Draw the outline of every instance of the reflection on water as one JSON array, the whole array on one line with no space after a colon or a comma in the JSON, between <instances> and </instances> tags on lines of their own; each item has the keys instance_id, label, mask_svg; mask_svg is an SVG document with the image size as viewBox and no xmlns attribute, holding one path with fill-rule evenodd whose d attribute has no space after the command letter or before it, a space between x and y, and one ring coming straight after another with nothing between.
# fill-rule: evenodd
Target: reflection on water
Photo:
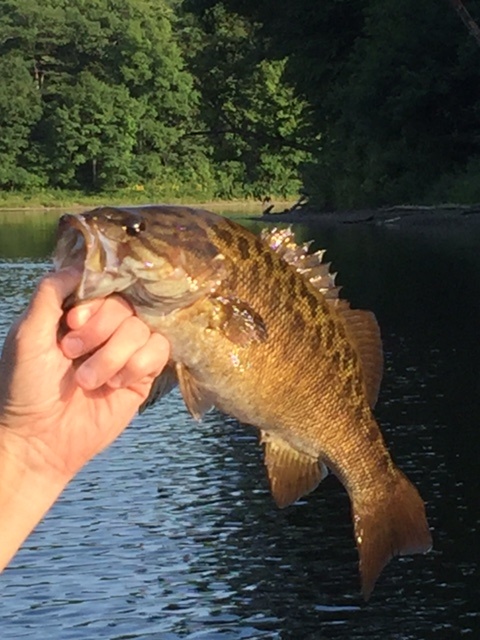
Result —
<instances>
[{"instance_id":1,"label":"reflection on water","mask_svg":"<svg viewBox=\"0 0 480 640\"><path fill-rule=\"evenodd\" d=\"M479 521L478 478L479 440L479 286L480 258L475 250L480 238L458 233L425 237L366 227L346 227L334 230L299 228L299 234L327 247L347 296L357 305L374 309L380 319L386 351L386 370L377 415L396 460L418 486L425 499L434 534L435 550L425 557L407 557L393 561L384 572L368 605L361 602L348 502L345 493L333 477L326 480L316 492L292 508L280 512L271 501L255 433L213 411L200 425L191 421L177 392L137 419L122 437L76 478L0 579L2 598L0 625L2 640L17 638L101 639L118 640L127 638L236 640L250 638L291 640L476 638L479 627ZM13 318L23 307L35 281L49 264L40 260L16 259L10 252L8 261L0 261L0 341Z\"/></svg>"},{"instance_id":2,"label":"reflection on water","mask_svg":"<svg viewBox=\"0 0 480 640\"><path fill-rule=\"evenodd\" d=\"M56 212L10 212L0 211L0 255L4 258L43 258L53 250L56 223L60 214Z\"/></svg>"}]
</instances>

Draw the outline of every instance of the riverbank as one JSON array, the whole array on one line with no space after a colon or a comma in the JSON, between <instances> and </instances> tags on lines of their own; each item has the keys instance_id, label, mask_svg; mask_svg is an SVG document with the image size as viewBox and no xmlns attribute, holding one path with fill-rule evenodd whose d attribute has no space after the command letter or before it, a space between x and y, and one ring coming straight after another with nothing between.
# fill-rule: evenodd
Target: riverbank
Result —
<instances>
[{"instance_id":1,"label":"riverbank","mask_svg":"<svg viewBox=\"0 0 480 640\"><path fill-rule=\"evenodd\" d=\"M272 204L265 209L265 203L251 199L196 201L185 199L170 199L166 204L181 205L205 209L274 224L284 223L289 224L306 223L324 226L353 225L365 225L399 227L419 227L480 224L480 204L467 205L451 204L429 205L401 205L376 209L366 209L335 211L322 211L290 200L272 199ZM36 214L65 211L80 211L106 205L119 206L125 205L138 206L154 204L155 201L135 197L132 202L127 197L118 195L112 198L104 194L95 197L87 196L77 199L56 200L51 203L40 204L37 199L28 204L18 202L16 207L13 202L0 201L0 216L3 220L7 216L12 218L19 214Z\"/></svg>"},{"instance_id":2,"label":"riverbank","mask_svg":"<svg viewBox=\"0 0 480 640\"><path fill-rule=\"evenodd\" d=\"M455 225L480 224L480 204L470 205L445 204L436 206L406 205L375 209L369 209L323 212L306 207L290 209L286 209L277 213L270 213L255 217L255 219L274 224L283 223L291 224L302 223L313 223L326 226L349 225L398 226L404 227L409 226Z\"/></svg>"}]
</instances>

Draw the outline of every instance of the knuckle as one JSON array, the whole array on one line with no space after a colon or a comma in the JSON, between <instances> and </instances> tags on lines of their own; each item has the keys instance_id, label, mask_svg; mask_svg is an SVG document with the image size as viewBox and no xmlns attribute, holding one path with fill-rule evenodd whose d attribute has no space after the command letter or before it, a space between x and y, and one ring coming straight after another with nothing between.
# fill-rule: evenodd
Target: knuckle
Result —
<instances>
[{"instance_id":1,"label":"knuckle","mask_svg":"<svg viewBox=\"0 0 480 640\"><path fill-rule=\"evenodd\" d=\"M131 337L133 339L137 341L143 345L147 342L150 336L150 330L142 320L135 316L131 316L125 320L125 329Z\"/></svg>"}]
</instances>

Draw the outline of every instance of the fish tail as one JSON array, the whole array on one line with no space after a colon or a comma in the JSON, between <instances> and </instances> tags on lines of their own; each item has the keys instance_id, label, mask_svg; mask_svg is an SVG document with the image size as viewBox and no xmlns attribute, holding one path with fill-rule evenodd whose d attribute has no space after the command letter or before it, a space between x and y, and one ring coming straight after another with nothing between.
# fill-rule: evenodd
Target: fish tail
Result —
<instances>
[{"instance_id":1,"label":"fish tail","mask_svg":"<svg viewBox=\"0 0 480 640\"><path fill-rule=\"evenodd\" d=\"M374 500L361 494L352 502L355 537L360 560L359 564L363 597L368 600L379 574L393 556L428 552L433 544L425 513L424 504L417 490L401 471L397 471L396 481L387 493L382 491L383 500Z\"/></svg>"}]
</instances>

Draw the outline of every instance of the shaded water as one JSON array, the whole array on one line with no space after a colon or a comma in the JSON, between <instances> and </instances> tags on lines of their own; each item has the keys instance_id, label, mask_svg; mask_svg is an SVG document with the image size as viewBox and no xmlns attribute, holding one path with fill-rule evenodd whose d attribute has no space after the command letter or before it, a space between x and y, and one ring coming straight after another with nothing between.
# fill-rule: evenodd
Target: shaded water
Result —
<instances>
[{"instance_id":1,"label":"shaded water","mask_svg":"<svg viewBox=\"0 0 480 640\"><path fill-rule=\"evenodd\" d=\"M359 598L357 567L346 495L334 478L328 478L316 492L289 509L278 511L270 498L255 433L218 413L210 413L200 425L191 421L177 392L137 419L121 438L77 476L1 577L0 638L58 639L191 639L234 640L247 638L325 640L385 639L406 640L480 637L480 588L479 565L480 499L478 494L480 350L477 331L480 324L480 230L435 229L410 231L354 225L330 229L300 226L297 235L325 247L353 304L375 310L381 324L386 354L386 372L376 413L395 459L417 485L426 501L436 549L427 556L396 559L386 568L367 606ZM36 279L47 269L52 222L45 219L35 230L31 219L0 227L0 343L12 319L23 308Z\"/></svg>"}]
</instances>

